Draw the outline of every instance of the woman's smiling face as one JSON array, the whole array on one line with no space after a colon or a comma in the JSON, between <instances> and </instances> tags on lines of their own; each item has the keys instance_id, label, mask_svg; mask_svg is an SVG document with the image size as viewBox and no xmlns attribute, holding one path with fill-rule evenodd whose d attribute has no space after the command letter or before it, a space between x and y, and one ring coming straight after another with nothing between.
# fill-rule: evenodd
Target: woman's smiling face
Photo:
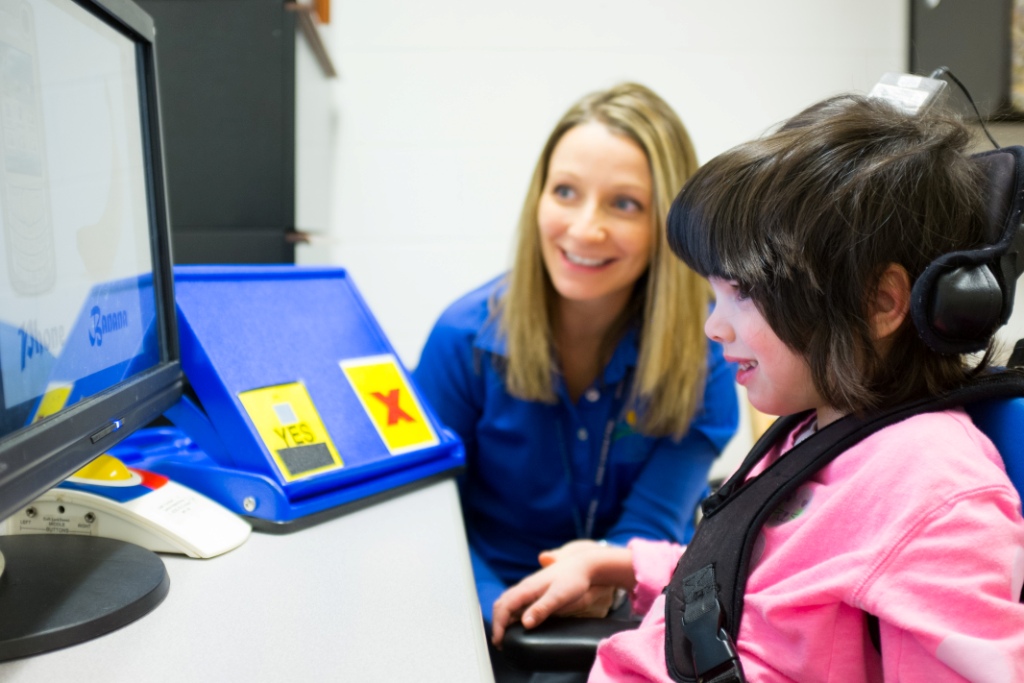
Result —
<instances>
[{"instance_id":1,"label":"woman's smiling face","mask_svg":"<svg viewBox=\"0 0 1024 683\"><path fill-rule=\"evenodd\" d=\"M538 207L538 220L543 260L554 287L563 301L598 306L604 311L622 310L628 301L635 283L648 268L653 236L652 181L647 155L635 142L598 122L588 122L576 126L565 133L556 145L549 161L546 181Z\"/></svg>"}]
</instances>

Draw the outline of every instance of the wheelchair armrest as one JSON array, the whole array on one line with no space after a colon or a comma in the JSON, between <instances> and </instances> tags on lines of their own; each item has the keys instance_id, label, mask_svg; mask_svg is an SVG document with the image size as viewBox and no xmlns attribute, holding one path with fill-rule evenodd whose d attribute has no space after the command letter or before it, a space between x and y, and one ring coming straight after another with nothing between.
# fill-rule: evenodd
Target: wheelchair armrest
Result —
<instances>
[{"instance_id":1,"label":"wheelchair armrest","mask_svg":"<svg viewBox=\"0 0 1024 683\"><path fill-rule=\"evenodd\" d=\"M588 671L594 662L599 641L621 631L637 628L639 619L551 617L535 628L527 630L520 624L510 625L504 637L502 648L507 657L520 668L531 671Z\"/></svg>"}]
</instances>

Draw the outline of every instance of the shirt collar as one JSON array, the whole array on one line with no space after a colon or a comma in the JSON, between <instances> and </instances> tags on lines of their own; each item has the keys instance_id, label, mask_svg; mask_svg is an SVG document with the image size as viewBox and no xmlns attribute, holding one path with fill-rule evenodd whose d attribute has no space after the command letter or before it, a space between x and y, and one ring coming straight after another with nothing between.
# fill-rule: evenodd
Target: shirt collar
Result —
<instances>
[{"instance_id":1,"label":"shirt collar","mask_svg":"<svg viewBox=\"0 0 1024 683\"><path fill-rule=\"evenodd\" d=\"M507 357L507 345L505 337L500 334L500 324L493 310L493 296L500 296L504 288L502 287L486 300L486 316L474 340L474 347L502 357Z\"/></svg>"}]
</instances>

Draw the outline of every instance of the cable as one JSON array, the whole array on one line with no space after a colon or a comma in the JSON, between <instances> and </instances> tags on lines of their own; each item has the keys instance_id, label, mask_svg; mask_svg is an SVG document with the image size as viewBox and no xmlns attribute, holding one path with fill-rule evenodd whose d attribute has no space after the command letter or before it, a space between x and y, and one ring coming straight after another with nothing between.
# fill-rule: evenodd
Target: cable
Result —
<instances>
[{"instance_id":1,"label":"cable","mask_svg":"<svg viewBox=\"0 0 1024 683\"><path fill-rule=\"evenodd\" d=\"M988 129L982 116L977 106L965 85L957 78L947 66L940 66L931 73L929 77L935 80L945 75L956 84L964 94L974 110L978 118L978 121L982 128L985 134L996 149L1000 149L1001 145L995 140Z\"/></svg>"}]
</instances>

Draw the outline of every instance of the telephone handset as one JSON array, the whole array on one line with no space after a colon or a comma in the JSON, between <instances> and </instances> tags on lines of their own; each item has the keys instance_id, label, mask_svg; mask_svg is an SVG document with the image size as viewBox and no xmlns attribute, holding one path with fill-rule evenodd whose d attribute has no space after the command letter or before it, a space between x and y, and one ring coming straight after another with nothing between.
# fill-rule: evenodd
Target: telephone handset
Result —
<instances>
[{"instance_id":1,"label":"telephone handset","mask_svg":"<svg viewBox=\"0 0 1024 683\"><path fill-rule=\"evenodd\" d=\"M6 522L6 533L11 535L47 533L101 536L130 542L155 552L180 553L196 558L210 558L227 552L241 545L249 536L251 528L248 523L216 502L159 474L126 466L116 457L106 454L98 457L66 480L14 514Z\"/></svg>"}]
</instances>

